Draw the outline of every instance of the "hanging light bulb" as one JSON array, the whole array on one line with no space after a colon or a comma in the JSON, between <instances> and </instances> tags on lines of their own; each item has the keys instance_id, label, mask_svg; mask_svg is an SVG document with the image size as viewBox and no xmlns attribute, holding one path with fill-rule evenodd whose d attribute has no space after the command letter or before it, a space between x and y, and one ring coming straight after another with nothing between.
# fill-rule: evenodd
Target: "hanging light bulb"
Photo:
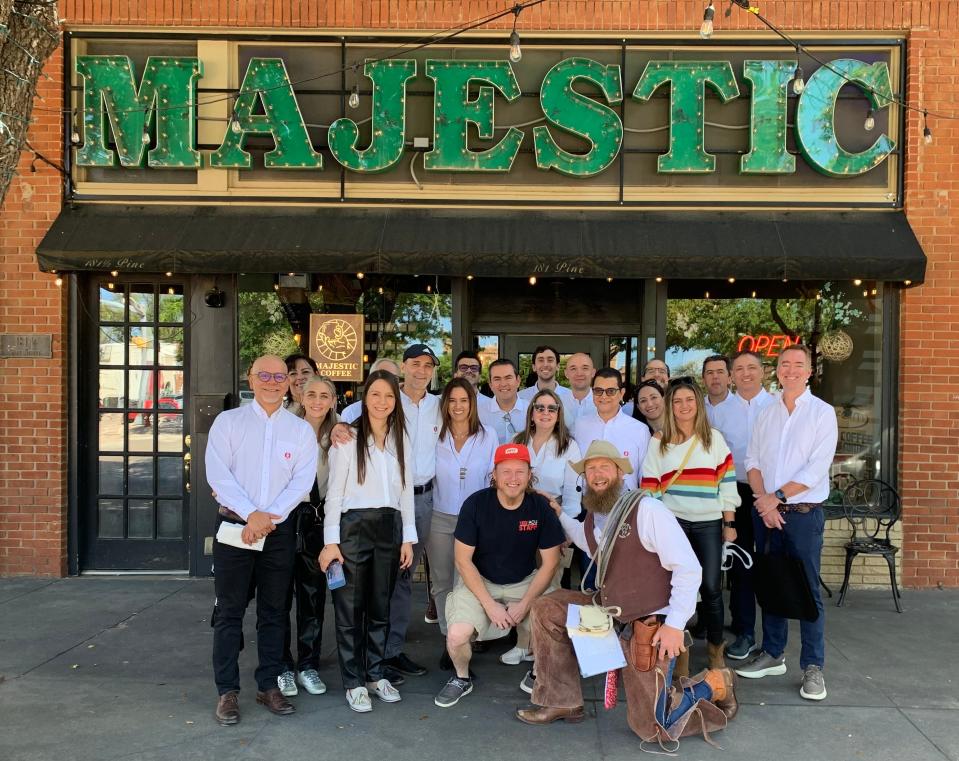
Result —
<instances>
[{"instance_id":1,"label":"hanging light bulb","mask_svg":"<svg viewBox=\"0 0 959 761\"><path fill-rule=\"evenodd\" d=\"M862 284L862 280L857 278L858 279L854 279L853 282L855 286L859 286Z\"/></svg>"},{"instance_id":2,"label":"hanging light bulb","mask_svg":"<svg viewBox=\"0 0 959 761\"><path fill-rule=\"evenodd\" d=\"M348 104L350 108L355 109L359 107L360 101L358 90L358 86L354 85L348 98Z\"/></svg>"},{"instance_id":3,"label":"hanging light bulb","mask_svg":"<svg viewBox=\"0 0 959 761\"><path fill-rule=\"evenodd\" d=\"M145 145L150 144L151 140L149 128L150 116L148 111L144 111L144 128L141 137L141 142Z\"/></svg>"},{"instance_id":4,"label":"hanging light bulb","mask_svg":"<svg viewBox=\"0 0 959 761\"><path fill-rule=\"evenodd\" d=\"M63 278L58 276L55 280L55 284L57 287L61 287L63 283Z\"/></svg>"},{"instance_id":5,"label":"hanging light bulb","mask_svg":"<svg viewBox=\"0 0 959 761\"><path fill-rule=\"evenodd\" d=\"M362 280L365 276L363 272L358 272L356 273L356 277L358 280Z\"/></svg>"},{"instance_id":6,"label":"hanging light bulb","mask_svg":"<svg viewBox=\"0 0 959 761\"><path fill-rule=\"evenodd\" d=\"M734 277L729 277L728 280L729 283L732 284L736 282L736 278Z\"/></svg>"},{"instance_id":7,"label":"hanging light bulb","mask_svg":"<svg viewBox=\"0 0 959 761\"><path fill-rule=\"evenodd\" d=\"M655 282L660 283L664 282L663 281L663 279L661 276L657 276L655 279Z\"/></svg>"},{"instance_id":8,"label":"hanging light bulb","mask_svg":"<svg viewBox=\"0 0 959 761\"><path fill-rule=\"evenodd\" d=\"M928 112L924 110L923 115L923 122L924 126L923 131L923 138L926 145L931 145L933 141L933 138L931 130L928 125Z\"/></svg>"},{"instance_id":9,"label":"hanging light bulb","mask_svg":"<svg viewBox=\"0 0 959 761\"><path fill-rule=\"evenodd\" d=\"M75 119L74 119L70 136L71 144L74 145L79 145L81 142L81 136L79 128L79 113L77 113Z\"/></svg>"},{"instance_id":10,"label":"hanging light bulb","mask_svg":"<svg viewBox=\"0 0 959 761\"><path fill-rule=\"evenodd\" d=\"M536 285L537 281L537 280L536 276L530 276L529 279L529 284L532 286Z\"/></svg>"},{"instance_id":11,"label":"hanging light bulb","mask_svg":"<svg viewBox=\"0 0 959 761\"><path fill-rule=\"evenodd\" d=\"M874 112L872 108L870 108L864 121L863 127L865 131L873 131L875 127L875 123Z\"/></svg>"},{"instance_id":12,"label":"hanging light bulb","mask_svg":"<svg viewBox=\"0 0 959 761\"><path fill-rule=\"evenodd\" d=\"M520 62L522 58L522 51L520 45L520 38L516 28L519 16L523 8L521 5L517 4L513 9L514 19L511 33L509 39L509 60L514 63Z\"/></svg>"},{"instance_id":13,"label":"hanging light bulb","mask_svg":"<svg viewBox=\"0 0 959 761\"><path fill-rule=\"evenodd\" d=\"M795 95L800 95L804 92L805 84L803 70L801 65L797 64L794 74L792 88Z\"/></svg>"},{"instance_id":14,"label":"hanging light bulb","mask_svg":"<svg viewBox=\"0 0 959 761\"><path fill-rule=\"evenodd\" d=\"M235 113L232 113L230 120L230 129L232 133L236 134L240 134L242 131L242 127Z\"/></svg>"},{"instance_id":15,"label":"hanging light bulb","mask_svg":"<svg viewBox=\"0 0 959 761\"><path fill-rule=\"evenodd\" d=\"M701 38L705 39L709 39L712 37L714 29L714 24L715 8L711 0L704 12L703 19L699 32Z\"/></svg>"},{"instance_id":16,"label":"hanging light bulb","mask_svg":"<svg viewBox=\"0 0 959 761\"><path fill-rule=\"evenodd\" d=\"M110 273L112 277L116 278L117 277L118 277L119 272L116 270L112 270Z\"/></svg>"}]
</instances>

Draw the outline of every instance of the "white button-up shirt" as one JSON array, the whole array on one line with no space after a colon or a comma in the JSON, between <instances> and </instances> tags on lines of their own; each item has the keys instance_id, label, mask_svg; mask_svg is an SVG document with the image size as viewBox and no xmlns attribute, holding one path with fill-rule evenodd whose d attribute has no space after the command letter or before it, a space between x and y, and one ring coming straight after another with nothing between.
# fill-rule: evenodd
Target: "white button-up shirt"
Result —
<instances>
[{"instance_id":1,"label":"white button-up shirt","mask_svg":"<svg viewBox=\"0 0 959 761\"><path fill-rule=\"evenodd\" d=\"M253 403L219 413L210 429L205 455L206 476L219 504L228 508L246 520L251 512L258 511L280 516L278 523L284 521L294 507L308 497L317 476L318 447L315 434L309 423L281 407L270 416L255 399Z\"/></svg>"},{"instance_id":2,"label":"white button-up shirt","mask_svg":"<svg viewBox=\"0 0 959 761\"><path fill-rule=\"evenodd\" d=\"M495 429L500 445L514 440L515 436L525 430L525 421L528 402L518 396L512 409L507 413L501 409L495 397L486 401L482 400L477 401L479 415L483 424Z\"/></svg>"},{"instance_id":3,"label":"white button-up shirt","mask_svg":"<svg viewBox=\"0 0 959 761\"><path fill-rule=\"evenodd\" d=\"M459 451L455 448L452 435L448 432L445 439L438 439L436 446L436 474L434 478L433 503L433 511L451 515L458 515L464 500L475 492L489 486L493 465L494 454L499 442L495 430L482 424L477 434L468 438Z\"/></svg>"},{"instance_id":4,"label":"white button-up shirt","mask_svg":"<svg viewBox=\"0 0 959 761\"><path fill-rule=\"evenodd\" d=\"M737 480L741 482L747 482L746 454L751 435L760 412L777 398L761 387L758 394L748 401L730 391L723 401L715 406L706 398L706 410L710 425L721 432L733 455Z\"/></svg>"},{"instance_id":5,"label":"white button-up shirt","mask_svg":"<svg viewBox=\"0 0 959 761\"><path fill-rule=\"evenodd\" d=\"M568 428L571 428L575 421L577 416L576 412L578 405L570 389L561 385L557 384L553 391L559 398L562 404L566 424ZM530 404L535 397L540 392L539 385L535 384L519 391L518 397Z\"/></svg>"},{"instance_id":6,"label":"white button-up shirt","mask_svg":"<svg viewBox=\"0 0 959 761\"><path fill-rule=\"evenodd\" d=\"M833 406L814 396L808 388L797 399L791 415L780 396L759 413L747 450L745 463L747 471L757 469L761 472L766 492L773 492L789 482L801 483L810 488L788 499L787 503L819 503L825 501L830 492L830 470L835 454L838 438L837 418Z\"/></svg>"},{"instance_id":7,"label":"white button-up shirt","mask_svg":"<svg viewBox=\"0 0 959 761\"><path fill-rule=\"evenodd\" d=\"M362 405L362 400L360 400L352 403L343 409L339 416L339 421L344 423L351 424L354 422L360 417Z\"/></svg>"},{"instance_id":8,"label":"white button-up shirt","mask_svg":"<svg viewBox=\"0 0 959 761\"><path fill-rule=\"evenodd\" d=\"M604 440L612 443L632 465L633 473L624 475L624 482L628 490L637 488L641 466L649 444L650 436L648 427L620 411L607 423L597 414L585 415L576 421L574 429L574 437L584 457L592 441Z\"/></svg>"},{"instance_id":9,"label":"white button-up shirt","mask_svg":"<svg viewBox=\"0 0 959 761\"><path fill-rule=\"evenodd\" d=\"M402 482L399 463L388 434L386 447L382 450L374 445L371 438L368 443L365 476L362 485L358 481L357 458L355 441L330 449L330 470L324 520L324 541L328 544L340 544L340 522L342 514L351 510L391 507L400 511L402 518L402 542L417 543L415 520L411 459L412 447L408 435L404 441L405 488Z\"/></svg>"},{"instance_id":10,"label":"white button-up shirt","mask_svg":"<svg viewBox=\"0 0 959 761\"><path fill-rule=\"evenodd\" d=\"M670 598L666 607L655 612L665 616L666 625L683 630L695 610L697 594L701 583L701 567L687 539L674 516L660 501L651 497L644 497L640 503L637 524L641 543L647 551L657 554L663 568L672 572ZM564 513L559 518L568 538L589 555L589 548L585 536L585 525ZM601 542L608 516L595 514L594 536L598 546Z\"/></svg>"},{"instance_id":11,"label":"white button-up shirt","mask_svg":"<svg viewBox=\"0 0 959 761\"><path fill-rule=\"evenodd\" d=\"M441 425L440 398L428 393L416 404L402 389L400 396L402 401L406 430L411 442L413 482L415 486L422 486L432 480L436 472L436 445Z\"/></svg>"},{"instance_id":12,"label":"white button-up shirt","mask_svg":"<svg viewBox=\"0 0 959 761\"><path fill-rule=\"evenodd\" d=\"M535 478L534 488L560 500L564 513L574 517L579 515L581 508L580 493L576 491L578 476L568 463L581 461L581 451L575 440L571 439L564 454L558 454L558 443L555 436L551 436L540 448L538 452L533 449L532 439L525 441L531 455L531 464Z\"/></svg>"},{"instance_id":13,"label":"white button-up shirt","mask_svg":"<svg viewBox=\"0 0 959 761\"><path fill-rule=\"evenodd\" d=\"M583 416L591 414L596 414L595 404L591 390L588 390L586 396L581 400L577 400L571 391L571 400L570 402L575 413L574 421ZM564 399L564 405L566 404Z\"/></svg>"}]
</instances>

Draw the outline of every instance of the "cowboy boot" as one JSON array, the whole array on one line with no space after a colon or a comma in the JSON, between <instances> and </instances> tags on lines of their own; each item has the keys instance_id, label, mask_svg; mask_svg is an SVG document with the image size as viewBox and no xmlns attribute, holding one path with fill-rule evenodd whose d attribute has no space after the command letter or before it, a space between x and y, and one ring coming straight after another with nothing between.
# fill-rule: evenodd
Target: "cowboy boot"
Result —
<instances>
[{"instance_id":1,"label":"cowboy boot","mask_svg":"<svg viewBox=\"0 0 959 761\"><path fill-rule=\"evenodd\" d=\"M723 641L718 644L707 642L708 666L709 669L721 669L726 667L724 655L727 642Z\"/></svg>"},{"instance_id":2,"label":"cowboy boot","mask_svg":"<svg viewBox=\"0 0 959 761\"><path fill-rule=\"evenodd\" d=\"M738 704L735 693L735 676L732 670L726 667L717 669L710 669L705 673L703 681L708 684L712 691L711 701L723 712L728 720L733 719L738 711Z\"/></svg>"}]
</instances>

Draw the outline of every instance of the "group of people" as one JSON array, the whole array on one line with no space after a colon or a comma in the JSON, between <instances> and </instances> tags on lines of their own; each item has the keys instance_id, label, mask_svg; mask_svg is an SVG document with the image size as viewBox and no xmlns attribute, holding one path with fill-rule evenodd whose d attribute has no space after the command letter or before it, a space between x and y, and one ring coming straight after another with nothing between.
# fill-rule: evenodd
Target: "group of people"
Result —
<instances>
[{"instance_id":1,"label":"group of people","mask_svg":"<svg viewBox=\"0 0 959 761\"><path fill-rule=\"evenodd\" d=\"M335 388L305 355L259 357L249 371L254 404L220 413L210 430L205 470L220 509L214 552L215 591L213 666L219 696L215 717L224 726L240 721L238 656L244 610L255 596L257 615L257 701L281 716L295 711L289 699L301 687L313 695L327 691L318 668L328 570L341 566L345 583L331 590L339 665L347 704L356 712L370 712L373 700L399 702L404 680L427 672L404 651L412 611L412 573L424 558L437 623L445 641L438 664L452 673L433 701L448 708L473 691L472 654L515 630L515 645L499 656L504 664L532 663L520 685L533 702L515 716L531 725L584 718L579 672L567 627L568 605L595 605L621 636L629 726L645 740L674 741L683 734L720 728L737 712L733 674L725 659L742 662L734 672L750 679L784 673L787 620L764 614L762 646L755 639L755 601L748 569L738 563L732 572L731 613L735 642L725 643L721 579L724 545L734 542L749 552L783 548L802 560L821 616L801 626L802 697L813 700L825 698L823 609L818 584L824 502L837 436L835 411L808 391L812 359L803 345L789 346L778 358L779 395L764 391L762 361L752 352L706 358L700 383L688 376L673 378L662 360L650 361L626 406L623 375L611 366L597 370L586 352L566 357L567 388L557 383L561 355L545 345L532 354L536 382L521 391L517 367L509 358L496 359L487 369L490 397L479 392L483 366L476 352L462 352L453 363L454 377L438 396L428 392L439 359L427 344L413 344L399 363L380 358L371 369L360 400L337 413ZM693 617L706 639L707 670L691 677L685 632ZM577 555L582 579L579 591L562 588ZM637 656L639 642L649 631L652 659ZM240 533L241 541L221 540L220 522ZM296 657L291 621L295 601Z\"/></svg>"}]
</instances>

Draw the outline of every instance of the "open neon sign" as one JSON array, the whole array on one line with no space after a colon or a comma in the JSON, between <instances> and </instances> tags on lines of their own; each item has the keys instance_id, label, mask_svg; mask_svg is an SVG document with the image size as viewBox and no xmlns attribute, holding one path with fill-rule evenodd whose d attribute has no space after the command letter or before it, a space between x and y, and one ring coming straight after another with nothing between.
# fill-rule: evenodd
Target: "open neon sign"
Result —
<instances>
[{"instance_id":1,"label":"open neon sign","mask_svg":"<svg viewBox=\"0 0 959 761\"><path fill-rule=\"evenodd\" d=\"M800 336L792 337L782 334L758 334L757 336L745 335L741 337L737 346L738 351L748 350L771 358L779 356L784 349L800 343Z\"/></svg>"}]
</instances>

